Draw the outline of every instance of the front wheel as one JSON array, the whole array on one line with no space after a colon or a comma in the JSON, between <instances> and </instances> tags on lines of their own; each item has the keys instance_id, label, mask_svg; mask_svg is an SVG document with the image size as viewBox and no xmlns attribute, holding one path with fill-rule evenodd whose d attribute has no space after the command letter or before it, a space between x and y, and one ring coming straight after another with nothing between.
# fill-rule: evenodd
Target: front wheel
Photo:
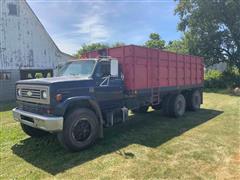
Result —
<instances>
[{"instance_id":1,"label":"front wheel","mask_svg":"<svg viewBox=\"0 0 240 180\"><path fill-rule=\"evenodd\" d=\"M28 135L35 138L39 138L45 136L49 134L48 132L35 128L28 126L22 123L21 122L21 127L24 132Z\"/></svg>"},{"instance_id":2,"label":"front wheel","mask_svg":"<svg viewBox=\"0 0 240 180\"><path fill-rule=\"evenodd\" d=\"M80 108L73 111L73 112L68 115L64 121L63 131L59 133L58 134L58 139L63 146L67 149L71 151L78 151L86 148L93 144L97 138L98 133L99 129L99 122L94 112L88 109L82 108Z\"/></svg>"}]
</instances>

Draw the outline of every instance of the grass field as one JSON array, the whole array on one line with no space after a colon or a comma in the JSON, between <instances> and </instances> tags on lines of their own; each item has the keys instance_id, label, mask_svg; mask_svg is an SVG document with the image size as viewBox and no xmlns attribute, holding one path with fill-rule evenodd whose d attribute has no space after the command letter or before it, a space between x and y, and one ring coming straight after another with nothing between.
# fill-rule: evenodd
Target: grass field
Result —
<instances>
[{"instance_id":1,"label":"grass field","mask_svg":"<svg viewBox=\"0 0 240 180\"><path fill-rule=\"evenodd\" d=\"M105 138L98 141L94 146L87 150L77 153L67 153L58 143L55 136L50 136L40 139L36 139L30 138L21 131L19 124L13 121L10 109L12 105L4 105L0 114L1 131L0 132L0 179L50 179L54 178L58 179L88 179L92 178L107 179L146 179L151 178L164 179L240 179L240 97L214 93L204 93L204 104L199 112L187 112L184 117L177 119L164 117L160 112L152 111L143 115L132 115L127 123L119 125L113 128L105 129Z\"/></svg>"}]
</instances>

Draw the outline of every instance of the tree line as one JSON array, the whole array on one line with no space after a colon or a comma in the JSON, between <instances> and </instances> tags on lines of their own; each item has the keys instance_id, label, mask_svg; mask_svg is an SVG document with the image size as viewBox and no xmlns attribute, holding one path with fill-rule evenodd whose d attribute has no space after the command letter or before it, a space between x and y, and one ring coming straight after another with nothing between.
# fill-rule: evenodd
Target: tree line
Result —
<instances>
[{"instance_id":1,"label":"tree line","mask_svg":"<svg viewBox=\"0 0 240 180\"><path fill-rule=\"evenodd\" d=\"M204 57L206 66L210 66L214 64L222 62L226 63L229 69L236 68L240 73L240 1L238 0L179 0L174 13L179 16L180 20L177 27L179 31L183 32L182 38L178 40L174 40L167 43L162 39L158 33L151 33L148 40L141 45L152 48L162 49L183 54L190 54ZM118 42L111 45L101 43L83 44L76 54L77 57L84 53L89 51L112 47L116 47L124 45L124 42Z\"/></svg>"},{"instance_id":2,"label":"tree line","mask_svg":"<svg viewBox=\"0 0 240 180\"><path fill-rule=\"evenodd\" d=\"M153 48L166 50L183 54L188 54L188 50L187 45L184 39L179 40L169 41L167 45L165 41L165 40L162 39L158 33L151 33L149 36L149 40L146 41L142 46ZM113 44L99 43L83 44L81 48L79 49L75 55L75 56L80 57L81 57L81 55L87 52L93 51L95 50L99 50L103 49L108 48L118 47L126 45L125 43L121 42L117 42Z\"/></svg>"}]
</instances>

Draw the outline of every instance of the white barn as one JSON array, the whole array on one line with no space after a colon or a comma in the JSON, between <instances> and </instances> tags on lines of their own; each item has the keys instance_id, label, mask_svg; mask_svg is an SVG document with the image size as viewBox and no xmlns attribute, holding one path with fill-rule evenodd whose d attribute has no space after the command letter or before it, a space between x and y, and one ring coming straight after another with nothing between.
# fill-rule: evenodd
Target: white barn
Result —
<instances>
[{"instance_id":1,"label":"white barn","mask_svg":"<svg viewBox=\"0 0 240 180\"><path fill-rule=\"evenodd\" d=\"M29 6L25 0L1 0L0 3L0 102L8 100L11 100L15 98L15 84L16 80L32 78L38 73L42 74L44 77L48 75L52 75L54 70L58 65L62 64L73 57L60 51L43 26L37 17Z\"/></svg>"}]
</instances>

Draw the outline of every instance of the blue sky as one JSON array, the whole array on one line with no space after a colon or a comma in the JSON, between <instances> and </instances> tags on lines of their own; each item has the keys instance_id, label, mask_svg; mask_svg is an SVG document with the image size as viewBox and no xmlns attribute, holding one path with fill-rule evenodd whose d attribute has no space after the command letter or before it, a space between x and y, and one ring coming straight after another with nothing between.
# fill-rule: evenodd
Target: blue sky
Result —
<instances>
[{"instance_id":1,"label":"blue sky","mask_svg":"<svg viewBox=\"0 0 240 180\"><path fill-rule=\"evenodd\" d=\"M27 0L28 3L38 17L57 45L62 51L71 54L75 53L80 48L83 43L101 42L110 44L116 42L123 42L127 44L135 44L142 45L147 40L150 33L153 32L159 33L162 38L167 41L181 38L181 33L177 29L177 24L179 20L178 16L174 16L174 9L177 3L173 0L148 0L140 1L132 0L134 1L125 0L121 1L117 0L113 1L83 1L77 0L73 1L67 0L54 0L49 2L48 0Z\"/></svg>"}]
</instances>

